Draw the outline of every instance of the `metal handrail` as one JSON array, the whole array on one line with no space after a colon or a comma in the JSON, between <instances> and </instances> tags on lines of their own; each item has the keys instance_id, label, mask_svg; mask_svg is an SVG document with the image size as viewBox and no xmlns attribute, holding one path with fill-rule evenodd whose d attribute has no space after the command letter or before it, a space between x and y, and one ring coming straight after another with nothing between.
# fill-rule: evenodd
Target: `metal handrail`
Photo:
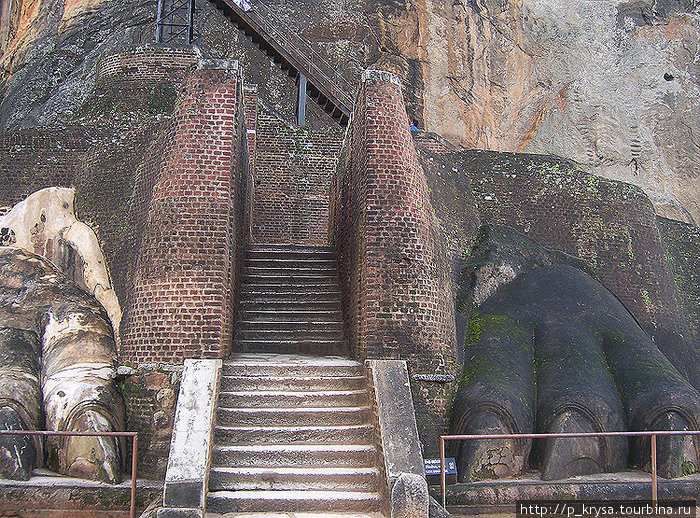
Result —
<instances>
[{"instance_id":1,"label":"metal handrail","mask_svg":"<svg viewBox=\"0 0 700 518\"><path fill-rule=\"evenodd\" d=\"M58 431L17 430L0 430L0 436L5 435L53 436L97 437L132 437L131 495L129 518L135 518L136 496L137 453L138 451L138 432L80 432Z\"/></svg>"},{"instance_id":2,"label":"metal handrail","mask_svg":"<svg viewBox=\"0 0 700 518\"><path fill-rule=\"evenodd\" d=\"M652 501L655 505L658 501L657 449L656 444L657 436L700 435L700 430L692 431L644 431L569 433L542 434L544 433L522 434L450 435L440 436L441 485L442 497L442 507L446 508L446 484L445 461L445 442L449 440L481 440L510 439L536 439L559 438L584 438L607 437L651 437L651 467L652 489Z\"/></svg>"},{"instance_id":3,"label":"metal handrail","mask_svg":"<svg viewBox=\"0 0 700 518\"><path fill-rule=\"evenodd\" d=\"M277 43L294 52L294 58L299 60L301 64L308 65L308 71L318 76L326 82L329 88L339 101L343 103L346 109L352 106L352 97L355 87L343 76L320 54L306 41L295 33L286 31L280 28L285 24L269 8L259 1L251 2L251 8L247 10L242 8L235 1L227 4L233 9L244 19L248 18L254 21L271 36L275 38ZM270 19L275 21L278 23L270 23Z\"/></svg>"}]
</instances>

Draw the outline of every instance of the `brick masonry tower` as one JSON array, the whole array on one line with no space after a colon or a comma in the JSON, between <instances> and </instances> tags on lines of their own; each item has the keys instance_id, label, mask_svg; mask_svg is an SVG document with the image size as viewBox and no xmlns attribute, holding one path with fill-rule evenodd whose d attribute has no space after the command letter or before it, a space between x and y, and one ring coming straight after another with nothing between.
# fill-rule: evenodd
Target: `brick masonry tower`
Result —
<instances>
[{"instance_id":1,"label":"brick masonry tower","mask_svg":"<svg viewBox=\"0 0 700 518\"><path fill-rule=\"evenodd\" d=\"M166 144L162 154L146 164L145 169L155 169L157 179L153 184L145 230L135 269L132 294L126 309L121 353L123 360L139 364L146 362L176 363L185 358L222 357L230 350L237 259L247 232L244 214L248 179L247 164L241 161L241 147L247 145L241 78L236 64L227 69L200 69L190 75L165 137Z\"/></svg>"},{"instance_id":2,"label":"brick masonry tower","mask_svg":"<svg viewBox=\"0 0 700 518\"><path fill-rule=\"evenodd\" d=\"M399 78L387 72L368 69L364 74L331 192L330 241L339 251L345 313L351 351L356 358L406 359L412 374L414 396L421 435L430 437L432 443L442 427L449 390L445 381L453 380L456 369L456 351L453 295L443 239L431 205L424 172L419 164L410 131Z\"/></svg>"}]
</instances>

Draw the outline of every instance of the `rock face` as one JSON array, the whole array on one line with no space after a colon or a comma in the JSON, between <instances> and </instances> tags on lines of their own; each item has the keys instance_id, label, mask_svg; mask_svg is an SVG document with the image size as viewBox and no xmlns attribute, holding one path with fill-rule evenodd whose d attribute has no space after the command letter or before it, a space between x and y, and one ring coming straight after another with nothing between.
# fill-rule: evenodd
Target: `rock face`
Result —
<instances>
[{"instance_id":1,"label":"rock face","mask_svg":"<svg viewBox=\"0 0 700 518\"><path fill-rule=\"evenodd\" d=\"M95 298L86 293L44 258L13 247L0 247L0 368L3 374L0 386L0 416L6 426L17 429L37 429L42 410L48 430L73 431L115 431L124 429L124 403L115 381L117 353L112 330L107 314ZM79 437L55 437L46 440L47 462L50 467L61 473L115 483L121 481L124 442L113 438ZM38 447L31 451L23 436L15 436L0 443L0 476L4 478L27 478L33 465L42 463ZM15 460L11 452L22 452Z\"/></svg>"},{"instance_id":2,"label":"rock face","mask_svg":"<svg viewBox=\"0 0 700 518\"><path fill-rule=\"evenodd\" d=\"M418 27L422 38L423 113L426 129L442 134L461 146L508 151L523 151L558 155L575 160L599 175L640 185L648 193L660 215L698 223L700 216L697 185L698 169L700 81L698 17L697 2L646 2L530 0L453 2L449 4L425 0Z\"/></svg>"},{"instance_id":3,"label":"rock face","mask_svg":"<svg viewBox=\"0 0 700 518\"><path fill-rule=\"evenodd\" d=\"M697 224L700 219L698 184L700 133L700 14L696 0L643 0L624 2L617 0L461 0L450 2L431 0L322 0L258 0L269 7L279 23L302 34L341 71L355 81L364 67L386 68L405 80L408 110L426 129L443 135L461 147L554 154L578 161L602 176L628 181L644 188L660 215ZM119 45L152 42L155 1L131 0L126 4L112 0L45 1L13 0L0 35L7 40L0 64L6 78L1 80L0 128L32 127L68 120L94 79L94 65L102 53ZM235 57L245 63L247 81L261 86L261 97L286 116L293 116L294 84L217 11L204 0L201 49L215 57ZM312 121L331 123L312 107Z\"/></svg>"}]
</instances>

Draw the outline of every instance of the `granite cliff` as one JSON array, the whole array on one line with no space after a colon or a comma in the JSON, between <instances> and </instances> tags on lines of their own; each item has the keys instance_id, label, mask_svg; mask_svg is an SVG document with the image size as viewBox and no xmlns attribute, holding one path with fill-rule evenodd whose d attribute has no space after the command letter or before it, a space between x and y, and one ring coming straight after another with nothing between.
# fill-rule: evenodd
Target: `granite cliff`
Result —
<instances>
[{"instance_id":1,"label":"granite cliff","mask_svg":"<svg viewBox=\"0 0 700 518\"><path fill-rule=\"evenodd\" d=\"M700 221L700 195L697 182L700 169L700 11L697 0L575 0L320 0L263 0L283 24L307 38L351 79L357 80L359 71L370 66L388 69L403 78L409 112L424 129L441 134L460 147L553 154L574 160L597 174L642 186L660 215L696 224ZM5 0L2 7L0 37L0 129L14 129L68 123L94 81L95 62L108 50L153 41L155 0ZM260 87L261 97L286 117L293 115L293 83L206 0L202 1L200 50L214 57L236 57L245 64L247 81ZM330 123L316 110L316 124Z\"/></svg>"}]
</instances>

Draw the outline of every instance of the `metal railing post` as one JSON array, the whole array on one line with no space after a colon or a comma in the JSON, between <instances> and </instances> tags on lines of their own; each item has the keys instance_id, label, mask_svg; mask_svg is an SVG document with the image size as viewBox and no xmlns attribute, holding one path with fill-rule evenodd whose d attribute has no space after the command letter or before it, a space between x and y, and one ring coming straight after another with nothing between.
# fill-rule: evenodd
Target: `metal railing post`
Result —
<instances>
[{"instance_id":1,"label":"metal railing post","mask_svg":"<svg viewBox=\"0 0 700 518\"><path fill-rule=\"evenodd\" d=\"M446 486L445 463L445 441L443 437L441 437L440 444L440 452L441 474L441 483L442 501L442 505L444 509L446 506Z\"/></svg>"},{"instance_id":2,"label":"metal railing post","mask_svg":"<svg viewBox=\"0 0 700 518\"><path fill-rule=\"evenodd\" d=\"M655 506L658 502L658 490L657 467L657 450L656 435L652 433L651 438L651 464L652 486L652 501Z\"/></svg>"},{"instance_id":3,"label":"metal railing post","mask_svg":"<svg viewBox=\"0 0 700 518\"><path fill-rule=\"evenodd\" d=\"M138 435L134 435L132 439L132 457L131 490L131 497L130 514L130 518L135 518L136 506L137 467L138 459L137 457L138 453Z\"/></svg>"},{"instance_id":4,"label":"metal railing post","mask_svg":"<svg viewBox=\"0 0 700 518\"><path fill-rule=\"evenodd\" d=\"M160 43L162 38L162 32L161 21L163 4L163 0L158 0L157 5L156 26L155 39L155 43Z\"/></svg>"},{"instance_id":5,"label":"metal railing post","mask_svg":"<svg viewBox=\"0 0 700 518\"><path fill-rule=\"evenodd\" d=\"M132 461L131 484L130 518L135 518L136 504L136 484L137 464L138 432L80 432L58 431L34 430L0 430L0 436L7 435L19 435L49 437L111 437L115 438L124 437L132 437Z\"/></svg>"}]
</instances>

